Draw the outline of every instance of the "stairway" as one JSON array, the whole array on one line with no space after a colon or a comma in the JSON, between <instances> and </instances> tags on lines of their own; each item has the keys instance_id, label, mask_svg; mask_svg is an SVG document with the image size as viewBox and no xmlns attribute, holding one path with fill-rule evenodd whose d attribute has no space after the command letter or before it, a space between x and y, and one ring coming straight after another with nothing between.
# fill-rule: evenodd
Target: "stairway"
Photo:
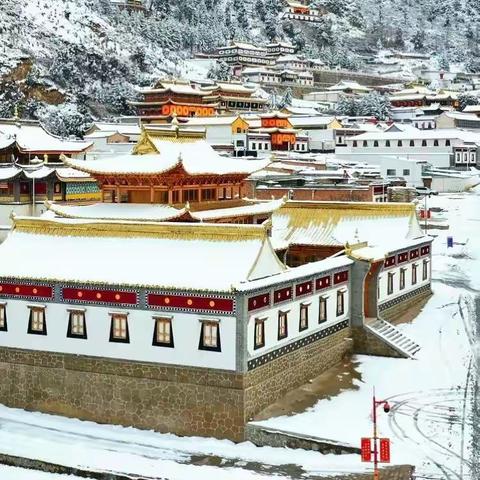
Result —
<instances>
[{"instance_id":1,"label":"stairway","mask_svg":"<svg viewBox=\"0 0 480 480\"><path fill-rule=\"evenodd\" d=\"M378 337L395 350L402 356L406 358L414 358L415 354L419 351L421 347L405 335L393 325L386 321L380 318L377 318L368 323L365 324L365 328L369 330L374 335Z\"/></svg>"}]
</instances>

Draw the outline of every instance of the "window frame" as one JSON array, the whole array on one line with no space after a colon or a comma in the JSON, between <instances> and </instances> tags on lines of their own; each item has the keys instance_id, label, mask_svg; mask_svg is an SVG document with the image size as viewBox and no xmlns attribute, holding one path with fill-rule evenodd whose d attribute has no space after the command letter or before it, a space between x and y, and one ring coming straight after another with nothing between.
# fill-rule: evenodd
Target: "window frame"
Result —
<instances>
[{"instance_id":1,"label":"window frame","mask_svg":"<svg viewBox=\"0 0 480 480\"><path fill-rule=\"evenodd\" d=\"M128 320L129 313L113 312L109 314L111 318L110 335L109 341L115 343L130 343ZM119 337L115 336L115 321L120 318L125 320L125 337Z\"/></svg>"},{"instance_id":2,"label":"window frame","mask_svg":"<svg viewBox=\"0 0 480 480\"><path fill-rule=\"evenodd\" d=\"M279 310L278 312L277 329L277 338L278 340L282 340L288 337L288 312L290 311L283 310ZM282 321L282 320L284 319L284 325ZM284 328L280 327L284 326Z\"/></svg>"},{"instance_id":3,"label":"window frame","mask_svg":"<svg viewBox=\"0 0 480 480\"><path fill-rule=\"evenodd\" d=\"M255 318L254 321L254 350L256 350L265 347L265 322L268 318ZM260 334L261 340L259 343L259 339L257 327L260 327Z\"/></svg>"},{"instance_id":4,"label":"window frame","mask_svg":"<svg viewBox=\"0 0 480 480\"><path fill-rule=\"evenodd\" d=\"M152 346L164 347L169 348L174 348L174 343L173 326L172 322L173 318L172 316L159 315L155 315L151 317L154 321L154 329L152 341ZM159 325L166 322L169 326L169 341L163 341L159 340ZM167 333L161 332L165 335Z\"/></svg>"},{"instance_id":5,"label":"window frame","mask_svg":"<svg viewBox=\"0 0 480 480\"><path fill-rule=\"evenodd\" d=\"M400 267L399 284L399 290L403 290L405 289L406 281L406 268L402 267L401 269Z\"/></svg>"},{"instance_id":6,"label":"window frame","mask_svg":"<svg viewBox=\"0 0 480 480\"><path fill-rule=\"evenodd\" d=\"M86 317L85 312L86 314L86 309L76 308L78 309L68 309L69 315L67 334L67 338L83 339L87 339L87 334ZM79 334L74 332L74 316L81 314L82 317L83 333Z\"/></svg>"},{"instance_id":7,"label":"window frame","mask_svg":"<svg viewBox=\"0 0 480 480\"><path fill-rule=\"evenodd\" d=\"M299 317L299 332L306 331L309 327L309 308L311 304L311 302L305 302L300 304ZM302 313L305 313L305 317L303 319L302 317Z\"/></svg>"},{"instance_id":8,"label":"window frame","mask_svg":"<svg viewBox=\"0 0 480 480\"><path fill-rule=\"evenodd\" d=\"M326 296L320 296L319 299L319 304L318 323L321 324L326 323L328 320L328 302L327 304L328 297ZM323 311L324 315L322 315L322 305L323 307Z\"/></svg>"},{"instance_id":9,"label":"window frame","mask_svg":"<svg viewBox=\"0 0 480 480\"><path fill-rule=\"evenodd\" d=\"M387 279L387 295L392 295L394 291L394 273L392 272L388 272Z\"/></svg>"},{"instance_id":10,"label":"window frame","mask_svg":"<svg viewBox=\"0 0 480 480\"><path fill-rule=\"evenodd\" d=\"M345 314L345 296L346 290L344 289L341 289L337 290L337 297L336 312L336 316L339 317ZM341 301L338 300L342 299L341 300Z\"/></svg>"},{"instance_id":11,"label":"window frame","mask_svg":"<svg viewBox=\"0 0 480 480\"><path fill-rule=\"evenodd\" d=\"M412 275L411 280L412 286L417 284L418 282L418 264L414 263L412 263Z\"/></svg>"},{"instance_id":12,"label":"window frame","mask_svg":"<svg viewBox=\"0 0 480 480\"><path fill-rule=\"evenodd\" d=\"M429 261L427 260L423 260L422 273L422 281L424 281L428 280L428 273L429 269L428 267Z\"/></svg>"},{"instance_id":13,"label":"window frame","mask_svg":"<svg viewBox=\"0 0 480 480\"><path fill-rule=\"evenodd\" d=\"M29 305L28 307L30 311L29 316L29 320L27 334L42 335L47 336L46 313L46 306L34 305ZM39 313L37 312L42 312L42 329L34 329L34 324L39 320L34 318L34 313Z\"/></svg>"},{"instance_id":14,"label":"window frame","mask_svg":"<svg viewBox=\"0 0 480 480\"><path fill-rule=\"evenodd\" d=\"M221 348L220 325L220 321L211 319L212 320L200 320L201 324L199 346L199 350L209 351L216 352L221 352ZM211 327L216 326L216 346L205 345L205 327Z\"/></svg>"},{"instance_id":15,"label":"window frame","mask_svg":"<svg viewBox=\"0 0 480 480\"><path fill-rule=\"evenodd\" d=\"M7 308L7 302L0 302L0 331L8 331L7 316L7 311L6 306Z\"/></svg>"}]
</instances>

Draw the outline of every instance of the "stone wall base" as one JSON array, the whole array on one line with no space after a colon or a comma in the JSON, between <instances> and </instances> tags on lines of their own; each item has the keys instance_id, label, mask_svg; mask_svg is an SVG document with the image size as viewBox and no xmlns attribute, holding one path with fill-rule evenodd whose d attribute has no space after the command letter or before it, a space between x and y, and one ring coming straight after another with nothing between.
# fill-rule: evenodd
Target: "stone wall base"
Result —
<instances>
[{"instance_id":1,"label":"stone wall base","mask_svg":"<svg viewBox=\"0 0 480 480\"><path fill-rule=\"evenodd\" d=\"M341 361L347 355L352 353L353 345L350 327L346 327L320 340L312 343L258 367L246 374L245 381L245 411L247 423L256 414L283 396L288 392L306 383Z\"/></svg>"},{"instance_id":2,"label":"stone wall base","mask_svg":"<svg viewBox=\"0 0 480 480\"><path fill-rule=\"evenodd\" d=\"M380 317L391 323L395 324L398 317L406 313L410 309L425 300L432 295L431 285L429 284L418 289L403 296L386 303L379 306Z\"/></svg>"},{"instance_id":3,"label":"stone wall base","mask_svg":"<svg viewBox=\"0 0 480 480\"><path fill-rule=\"evenodd\" d=\"M406 358L392 347L383 341L364 327L352 327L352 333L354 341L354 353L361 354L379 356L398 358Z\"/></svg>"},{"instance_id":4,"label":"stone wall base","mask_svg":"<svg viewBox=\"0 0 480 480\"><path fill-rule=\"evenodd\" d=\"M288 352L244 374L226 371L152 364L146 363L8 348L0 347L0 403L10 407L61 415L100 423L115 424L183 435L210 436L240 441L245 439L245 423L255 414L292 390L320 374L341 360L351 349L350 330L346 321L343 328L334 325L334 333L301 346L295 350L293 346L288 346Z\"/></svg>"},{"instance_id":5,"label":"stone wall base","mask_svg":"<svg viewBox=\"0 0 480 480\"><path fill-rule=\"evenodd\" d=\"M4 380L0 384L0 403L13 407L55 414L103 423L116 424L184 435L212 436L240 441L244 439L243 377L233 372L204 370L206 369L168 366L62 354L5 348L0 348L0 374Z\"/></svg>"}]
</instances>

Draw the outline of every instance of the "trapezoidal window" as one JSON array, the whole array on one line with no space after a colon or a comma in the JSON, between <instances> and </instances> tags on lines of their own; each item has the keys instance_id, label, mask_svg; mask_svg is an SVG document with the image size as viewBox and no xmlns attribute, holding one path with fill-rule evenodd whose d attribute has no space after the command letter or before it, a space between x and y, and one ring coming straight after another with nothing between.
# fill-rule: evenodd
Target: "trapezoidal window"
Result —
<instances>
[{"instance_id":1,"label":"trapezoidal window","mask_svg":"<svg viewBox=\"0 0 480 480\"><path fill-rule=\"evenodd\" d=\"M121 343L129 343L130 341L129 337L128 318L128 314L124 313L111 313L111 321L110 338L110 342Z\"/></svg>"},{"instance_id":2,"label":"trapezoidal window","mask_svg":"<svg viewBox=\"0 0 480 480\"><path fill-rule=\"evenodd\" d=\"M309 323L308 325L309 317L309 304L304 303L300 305L299 326L299 331L303 331L307 329L308 329Z\"/></svg>"},{"instance_id":3,"label":"trapezoidal window","mask_svg":"<svg viewBox=\"0 0 480 480\"><path fill-rule=\"evenodd\" d=\"M282 339L287 338L288 334L288 312L284 311L279 311L278 316L278 340Z\"/></svg>"},{"instance_id":4,"label":"trapezoidal window","mask_svg":"<svg viewBox=\"0 0 480 480\"><path fill-rule=\"evenodd\" d=\"M69 310L69 321L67 333L67 337L72 338L77 338L86 339L87 335L85 315L85 309L79 309L75 310Z\"/></svg>"},{"instance_id":5,"label":"trapezoidal window","mask_svg":"<svg viewBox=\"0 0 480 480\"><path fill-rule=\"evenodd\" d=\"M218 321L201 321L201 330L200 335L199 350L203 350L221 352L220 326Z\"/></svg>"},{"instance_id":6,"label":"trapezoidal window","mask_svg":"<svg viewBox=\"0 0 480 480\"><path fill-rule=\"evenodd\" d=\"M7 322L6 303L0 303L0 331L7 331Z\"/></svg>"},{"instance_id":7,"label":"trapezoidal window","mask_svg":"<svg viewBox=\"0 0 480 480\"><path fill-rule=\"evenodd\" d=\"M267 319L261 318L257 318L256 320L255 318L254 331L254 349L256 349L261 348L265 346L265 320Z\"/></svg>"},{"instance_id":8,"label":"trapezoidal window","mask_svg":"<svg viewBox=\"0 0 480 480\"><path fill-rule=\"evenodd\" d=\"M327 321L327 298L325 297L320 297L319 300L319 318L318 320L319 324L323 323Z\"/></svg>"},{"instance_id":9,"label":"trapezoidal window","mask_svg":"<svg viewBox=\"0 0 480 480\"><path fill-rule=\"evenodd\" d=\"M155 346L160 346L172 348L174 347L173 331L172 326L172 317L153 317L155 323L153 340L152 344Z\"/></svg>"},{"instance_id":10,"label":"trapezoidal window","mask_svg":"<svg viewBox=\"0 0 480 480\"><path fill-rule=\"evenodd\" d=\"M30 334L43 335L47 335L46 318L45 314L46 306L29 306L30 311L29 318L28 333Z\"/></svg>"},{"instance_id":11,"label":"trapezoidal window","mask_svg":"<svg viewBox=\"0 0 480 480\"><path fill-rule=\"evenodd\" d=\"M337 306L336 311L337 317L342 316L345 312L345 290L341 290L337 291Z\"/></svg>"}]
</instances>

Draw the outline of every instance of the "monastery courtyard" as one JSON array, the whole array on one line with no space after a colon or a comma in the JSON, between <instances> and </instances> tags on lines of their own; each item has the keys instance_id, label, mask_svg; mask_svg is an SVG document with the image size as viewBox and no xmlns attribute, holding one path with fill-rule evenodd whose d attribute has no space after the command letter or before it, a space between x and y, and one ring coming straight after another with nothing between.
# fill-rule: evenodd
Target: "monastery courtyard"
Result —
<instances>
[{"instance_id":1,"label":"monastery courtyard","mask_svg":"<svg viewBox=\"0 0 480 480\"><path fill-rule=\"evenodd\" d=\"M475 395L478 379L474 374L471 341L476 337L478 312L480 305L480 276L478 268L480 239L476 234L480 220L480 194L478 190L470 193L441 195L431 200L432 206L442 208L450 226L449 230L428 230L433 236L433 297L415 305L399 319L397 327L423 347L415 360L384 358L357 355L287 396L286 400L274 405L257 416L258 423L272 429L314 436L357 446L361 436L369 435L371 426L369 412L372 384L376 387L377 395L390 401L392 408L390 415L379 414L380 435L392 438L392 464L398 465L416 464L416 478L460 478L461 472L478 463L480 432L472 411L479 411ZM96 472L113 472L155 479L161 471L163 478L181 478L193 474L213 478L263 479L275 474L276 478L369 478L367 466L361 464L358 454L326 455L300 450L255 446L248 442L237 444L224 440L182 437L92 423L0 407L0 438L5 454L14 455ZM410 478L410 469L382 471L381 479L401 480ZM446 235L454 237L455 247L447 249ZM18 479L43 480L40 473ZM76 456L67 456L65 452L75 444ZM129 471L118 471L119 465L128 465ZM358 472L347 477L343 472ZM34 434L35 442L29 440Z\"/></svg>"}]
</instances>

